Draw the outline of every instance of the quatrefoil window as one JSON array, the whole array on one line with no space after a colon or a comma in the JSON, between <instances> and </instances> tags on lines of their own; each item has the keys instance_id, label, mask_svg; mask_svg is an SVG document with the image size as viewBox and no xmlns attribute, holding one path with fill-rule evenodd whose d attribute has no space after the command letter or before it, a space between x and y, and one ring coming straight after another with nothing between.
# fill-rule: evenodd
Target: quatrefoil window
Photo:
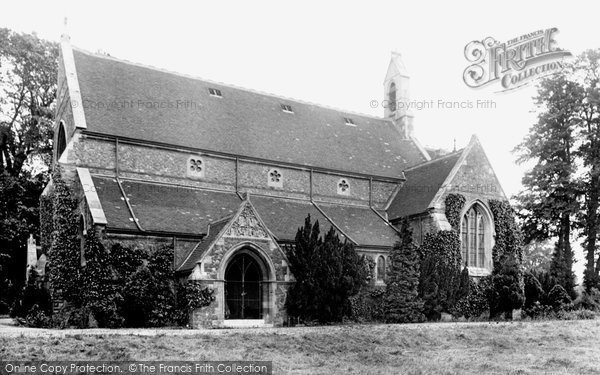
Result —
<instances>
[{"instance_id":1,"label":"quatrefoil window","mask_svg":"<svg viewBox=\"0 0 600 375\"><path fill-rule=\"evenodd\" d=\"M340 179L337 186L337 193L343 195L348 195L350 192L350 186L347 180L345 179Z\"/></svg>"},{"instance_id":2,"label":"quatrefoil window","mask_svg":"<svg viewBox=\"0 0 600 375\"><path fill-rule=\"evenodd\" d=\"M188 159L187 168L187 172L188 176L195 177L204 177L205 171L205 166L204 161L199 157L193 156Z\"/></svg>"},{"instance_id":3,"label":"quatrefoil window","mask_svg":"<svg viewBox=\"0 0 600 375\"><path fill-rule=\"evenodd\" d=\"M275 187L282 187L283 181L283 177L281 173L277 170L275 169L270 169L268 173L268 186Z\"/></svg>"}]
</instances>

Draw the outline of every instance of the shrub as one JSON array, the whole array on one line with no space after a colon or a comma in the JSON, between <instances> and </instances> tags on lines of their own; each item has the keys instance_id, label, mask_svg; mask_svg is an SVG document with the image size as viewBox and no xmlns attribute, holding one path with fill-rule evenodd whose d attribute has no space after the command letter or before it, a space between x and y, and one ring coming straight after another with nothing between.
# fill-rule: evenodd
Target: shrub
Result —
<instances>
[{"instance_id":1,"label":"shrub","mask_svg":"<svg viewBox=\"0 0 600 375\"><path fill-rule=\"evenodd\" d=\"M122 300L122 297L115 282L115 277L114 270L111 263L111 257L98 238L95 230L91 229L87 234L85 244L85 265L81 271L82 297L81 295L82 304L88 309L99 327L107 327L114 328L122 326L124 322L118 307Z\"/></svg>"},{"instance_id":2,"label":"shrub","mask_svg":"<svg viewBox=\"0 0 600 375\"><path fill-rule=\"evenodd\" d=\"M298 317L306 321L317 320L322 323L342 320L344 316L349 314L349 298L359 292L360 288L366 284L367 275L364 258L359 257L350 243L346 241L343 244L333 228L328 231L324 238L320 238L320 233L318 221L313 226L309 215L303 227L297 231L295 245L287 248L287 253L290 269L297 280L289 290L286 302L290 317Z\"/></svg>"},{"instance_id":3,"label":"shrub","mask_svg":"<svg viewBox=\"0 0 600 375\"><path fill-rule=\"evenodd\" d=\"M215 300L214 289L203 286L202 282L197 280L188 280L177 284L177 309L175 315L175 321L178 325L185 326L189 323L189 314L195 309L201 308L210 305Z\"/></svg>"},{"instance_id":4,"label":"shrub","mask_svg":"<svg viewBox=\"0 0 600 375\"><path fill-rule=\"evenodd\" d=\"M515 220L515 214L509 203L505 201L490 200L490 206L494 219L496 233L493 254L494 267L492 275L493 289L490 302L490 313L491 317L496 317L503 313L505 318L512 319L512 311L521 307L525 299L522 269L522 243L520 231Z\"/></svg>"},{"instance_id":5,"label":"shrub","mask_svg":"<svg viewBox=\"0 0 600 375\"><path fill-rule=\"evenodd\" d=\"M556 311L563 310L567 310L572 301L568 293L562 285L556 284L551 290L548 294L547 300L549 306L553 308Z\"/></svg>"},{"instance_id":6,"label":"shrub","mask_svg":"<svg viewBox=\"0 0 600 375\"><path fill-rule=\"evenodd\" d=\"M420 271L419 256L416 246L412 242L412 234L409 228L408 220L405 218L401 221L400 230L400 238L391 251L391 266L387 281L384 299L385 301L385 319L387 322L398 323L420 322L424 320L424 315L422 314L423 302L419 297L418 291Z\"/></svg>"},{"instance_id":7,"label":"shrub","mask_svg":"<svg viewBox=\"0 0 600 375\"><path fill-rule=\"evenodd\" d=\"M485 312L489 310L489 297L492 287L490 277L484 277L476 281L470 278L468 280L468 293L459 299L451 311L452 315L456 317L464 317L468 319L477 318L481 317Z\"/></svg>"},{"instance_id":8,"label":"shrub","mask_svg":"<svg viewBox=\"0 0 600 375\"><path fill-rule=\"evenodd\" d=\"M36 304L31 308L29 312L25 318L25 323L28 327L43 328L47 328L52 326L52 319L47 312L46 312Z\"/></svg>"},{"instance_id":9,"label":"shrub","mask_svg":"<svg viewBox=\"0 0 600 375\"><path fill-rule=\"evenodd\" d=\"M419 295L424 302L423 312L429 320L438 320L443 312L449 312L456 302L460 283L461 264L460 241L458 234L454 231L440 231L436 233L430 233L426 235L421 249L421 261L419 287Z\"/></svg>"},{"instance_id":10,"label":"shrub","mask_svg":"<svg viewBox=\"0 0 600 375\"><path fill-rule=\"evenodd\" d=\"M348 318L354 321L363 323L366 322L385 322L385 302L384 298L385 294L385 289L376 287L370 289L364 288L360 292L353 296L349 297L349 311Z\"/></svg>"},{"instance_id":11,"label":"shrub","mask_svg":"<svg viewBox=\"0 0 600 375\"><path fill-rule=\"evenodd\" d=\"M28 278L27 283L23 288L20 294L16 299L11 312L11 316L14 318L26 319L31 314L39 315L42 313L46 316L51 316L52 312L52 304L50 294L44 285L44 280L34 268L28 268Z\"/></svg>"},{"instance_id":12,"label":"shrub","mask_svg":"<svg viewBox=\"0 0 600 375\"><path fill-rule=\"evenodd\" d=\"M583 309L598 312L600 312L600 291L595 288L591 288L590 292L583 290L579 297L574 301L574 309Z\"/></svg>"},{"instance_id":13,"label":"shrub","mask_svg":"<svg viewBox=\"0 0 600 375\"><path fill-rule=\"evenodd\" d=\"M543 288L541 284L534 274L530 272L525 272L524 277L524 290L525 296L524 309L527 310L533 307L536 302L543 302L545 299L545 293Z\"/></svg>"}]
</instances>

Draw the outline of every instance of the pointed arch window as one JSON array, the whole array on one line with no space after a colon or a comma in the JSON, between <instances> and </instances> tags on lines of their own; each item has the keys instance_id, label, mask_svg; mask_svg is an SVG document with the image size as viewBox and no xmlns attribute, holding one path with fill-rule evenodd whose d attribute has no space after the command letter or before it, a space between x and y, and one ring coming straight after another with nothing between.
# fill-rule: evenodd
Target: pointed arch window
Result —
<instances>
[{"instance_id":1,"label":"pointed arch window","mask_svg":"<svg viewBox=\"0 0 600 375\"><path fill-rule=\"evenodd\" d=\"M66 147L66 135L65 126L63 121L61 121L59 125L57 141L56 156L57 161L60 158Z\"/></svg>"},{"instance_id":2,"label":"pointed arch window","mask_svg":"<svg viewBox=\"0 0 600 375\"><path fill-rule=\"evenodd\" d=\"M394 82L393 81L390 85L388 93L388 106L389 110L393 112L394 111L396 110L396 86Z\"/></svg>"},{"instance_id":3,"label":"pointed arch window","mask_svg":"<svg viewBox=\"0 0 600 375\"><path fill-rule=\"evenodd\" d=\"M386 269L386 262L384 256L379 256L377 260L377 273L376 278L377 282L382 283L383 283L385 279Z\"/></svg>"},{"instance_id":4,"label":"pointed arch window","mask_svg":"<svg viewBox=\"0 0 600 375\"><path fill-rule=\"evenodd\" d=\"M478 205L474 205L468 210L462 218L461 227L461 252L463 261L468 267L485 268L486 264L486 249L489 247L491 234L489 221L483 211Z\"/></svg>"}]
</instances>

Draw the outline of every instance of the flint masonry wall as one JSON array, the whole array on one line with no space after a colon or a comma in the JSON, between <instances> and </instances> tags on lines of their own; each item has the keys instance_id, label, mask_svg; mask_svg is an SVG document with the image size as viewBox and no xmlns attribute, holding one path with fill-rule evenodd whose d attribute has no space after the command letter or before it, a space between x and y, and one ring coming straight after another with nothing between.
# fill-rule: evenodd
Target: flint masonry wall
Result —
<instances>
[{"instance_id":1,"label":"flint masonry wall","mask_svg":"<svg viewBox=\"0 0 600 375\"><path fill-rule=\"evenodd\" d=\"M162 147L121 142L117 145L115 141L76 134L76 142L69 148L66 163L74 166L87 167L93 174L116 175L116 167L120 177L149 181L176 184L186 186L231 191L237 191L273 196L310 200L312 184L312 197L317 201L368 206L371 199L373 206L380 209L384 207L398 186L398 182L375 179L371 181L367 178L346 175L342 173L317 171L312 172L307 168L246 160L224 156L196 153L184 150L172 149ZM201 177L190 174L188 161L190 157L201 157L205 175ZM281 175L282 187L269 186L269 172L274 169ZM338 194L338 185L343 178L348 185L347 194Z\"/></svg>"}]
</instances>

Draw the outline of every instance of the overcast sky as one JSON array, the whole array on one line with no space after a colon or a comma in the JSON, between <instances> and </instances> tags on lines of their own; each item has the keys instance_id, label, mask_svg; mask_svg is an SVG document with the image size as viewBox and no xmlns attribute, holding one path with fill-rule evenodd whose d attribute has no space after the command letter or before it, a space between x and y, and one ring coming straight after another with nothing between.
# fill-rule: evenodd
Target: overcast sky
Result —
<instances>
[{"instance_id":1,"label":"overcast sky","mask_svg":"<svg viewBox=\"0 0 600 375\"><path fill-rule=\"evenodd\" d=\"M16 2L4 3L0 15L0 25L22 32L35 32L43 38L58 40L63 30L63 18L67 16L72 45L92 51L102 50L115 57L222 82L381 117L384 109L371 107L371 100L382 100L384 78L392 49L400 52L411 77L411 96L416 101L434 101L435 107L415 111L415 134L424 145L451 149L455 137L459 148L465 145L473 133L479 137L508 197L519 192L523 168L515 165L515 155L510 152L521 140L534 120L533 107L534 86L499 94L497 86L477 90L467 87L461 78L468 63L463 54L466 43L491 36L500 41L505 41L536 30L557 27L560 31L556 38L559 47L569 50L575 55L587 49L600 47L599 28L600 3L592 1L506 1L485 3L481 1L424 2L374 1L355 2L297 1L235 1L189 2L171 0L162 2L105 1L101 2L68 1ZM473 102L490 99L496 105L491 108L457 109L447 102Z\"/></svg>"}]
</instances>

